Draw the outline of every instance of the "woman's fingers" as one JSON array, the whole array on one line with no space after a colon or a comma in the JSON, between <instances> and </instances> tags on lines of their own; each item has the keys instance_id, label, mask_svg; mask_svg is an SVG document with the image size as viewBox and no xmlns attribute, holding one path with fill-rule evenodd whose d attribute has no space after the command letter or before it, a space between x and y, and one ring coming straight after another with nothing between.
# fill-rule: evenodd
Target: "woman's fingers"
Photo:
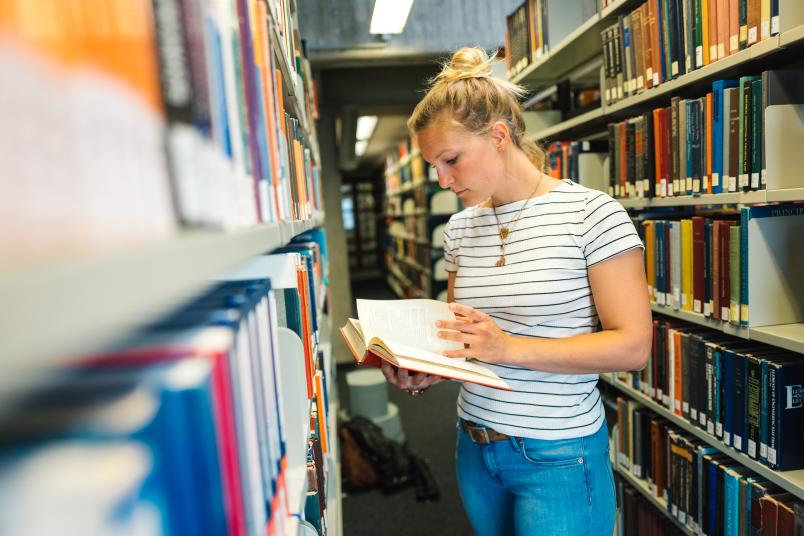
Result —
<instances>
[{"instance_id":1,"label":"woman's fingers","mask_svg":"<svg viewBox=\"0 0 804 536\"><path fill-rule=\"evenodd\" d=\"M449 307L452 312L459 314L465 317L469 320L476 322L482 321L486 319L487 315L471 307L460 304L454 302L449 304Z\"/></svg>"}]
</instances>

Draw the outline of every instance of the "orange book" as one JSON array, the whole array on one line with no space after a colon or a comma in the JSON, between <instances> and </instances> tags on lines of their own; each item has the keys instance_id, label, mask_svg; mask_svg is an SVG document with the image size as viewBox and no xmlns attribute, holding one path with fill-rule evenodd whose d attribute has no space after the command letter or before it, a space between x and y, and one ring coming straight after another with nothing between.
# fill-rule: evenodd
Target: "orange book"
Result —
<instances>
[{"instance_id":1,"label":"orange book","mask_svg":"<svg viewBox=\"0 0 804 536\"><path fill-rule=\"evenodd\" d=\"M274 71L274 78L276 82L276 89L278 121L282 135L287 136L285 121L285 111L283 93L283 82L281 70L277 68Z\"/></svg>"},{"instance_id":2,"label":"orange book","mask_svg":"<svg viewBox=\"0 0 804 536\"><path fill-rule=\"evenodd\" d=\"M653 301L653 290L655 286L655 222L652 220L646 220L642 222L645 230L645 244L646 274L648 286L648 291L650 300Z\"/></svg>"},{"instance_id":3,"label":"orange book","mask_svg":"<svg viewBox=\"0 0 804 536\"><path fill-rule=\"evenodd\" d=\"M535 23L535 6L536 0L528 0L528 6L526 11L528 19L529 44L528 62L533 63L536 59L537 41Z\"/></svg>"},{"instance_id":4,"label":"orange book","mask_svg":"<svg viewBox=\"0 0 804 536\"><path fill-rule=\"evenodd\" d=\"M683 382L683 358L681 340L681 332L677 330L671 330L673 342L674 379L673 412L677 415L682 416Z\"/></svg>"},{"instance_id":5,"label":"orange book","mask_svg":"<svg viewBox=\"0 0 804 536\"><path fill-rule=\"evenodd\" d=\"M718 43L719 39L718 34L718 15L717 8L718 0L701 0L708 3L708 17L709 59L710 63L719 59L718 50Z\"/></svg>"},{"instance_id":6,"label":"orange book","mask_svg":"<svg viewBox=\"0 0 804 536\"><path fill-rule=\"evenodd\" d=\"M722 59L730 54L730 47L729 43L730 31L730 0L717 0L717 46L718 48L717 53L718 59Z\"/></svg>"},{"instance_id":7,"label":"orange book","mask_svg":"<svg viewBox=\"0 0 804 536\"><path fill-rule=\"evenodd\" d=\"M317 371L315 374L315 384L314 386L319 424L320 439L322 451L325 455L328 451L328 435L326 415L324 404L323 376L321 371Z\"/></svg>"},{"instance_id":8,"label":"orange book","mask_svg":"<svg viewBox=\"0 0 804 536\"><path fill-rule=\"evenodd\" d=\"M705 146L706 156L705 181L705 192L711 194L712 192L712 185L711 181L712 175L712 150L713 134L712 130L713 120L713 96L712 91L706 94L706 112Z\"/></svg>"},{"instance_id":9,"label":"orange book","mask_svg":"<svg viewBox=\"0 0 804 536\"><path fill-rule=\"evenodd\" d=\"M760 0L746 0L747 9L746 13L747 19L747 34L746 45L749 46L759 41L761 12Z\"/></svg>"},{"instance_id":10,"label":"orange book","mask_svg":"<svg viewBox=\"0 0 804 536\"><path fill-rule=\"evenodd\" d=\"M662 121L663 111L660 107L652 111L653 117L653 130L654 128L653 139L654 145L653 149L655 156L654 161L655 171L655 189L654 196L661 196L661 187L662 181L666 178L662 176L663 164L662 160L663 156L663 149L664 144L663 137L664 133L662 127Z\"/></svg>"},{"instance_id":11,"label":"orange book","mask_svg":"<svg viewBox=\"0 0 804 536\"><path fill-rule=\"evenodd\" d=\"M739 0L728 0L729 6L729 34L728 47L730 55L739 51L740 36L739 13Z\"/></svg>"},{"instance_id":12,"label":"orange book","mask_svg":"<svg viewBox=\"0 0 804 536\"><path fill-rule=\"evenodd\" d=\"M312 399L314 393L313 380L315 373L315 361L313 353L312 340L312 330L310 304L308 290L308 282L306 269L302 264L297 267L297 283L299 292L301 312L302 334L304 352L306 367L306 383L308 400Z\"/></svg>"}]
</instances>

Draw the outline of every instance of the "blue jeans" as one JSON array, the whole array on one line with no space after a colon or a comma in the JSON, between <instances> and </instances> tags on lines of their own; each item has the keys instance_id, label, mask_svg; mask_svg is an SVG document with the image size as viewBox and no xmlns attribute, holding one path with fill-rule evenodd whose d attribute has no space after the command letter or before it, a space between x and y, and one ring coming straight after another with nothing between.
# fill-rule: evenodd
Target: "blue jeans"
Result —
<instances>
[{"instance_id":1,"label":"blue jeans","mask_svg":"<svg viewBox=\"0 0 804 536\"><path fill-rule=\"evenodd\" d=\"M578 536L582 535L611 536L613 531L616 503L613 475L610 463L607 427L605 421L597 432L588 436L574 439L546 440L523 438L495 441L485 445L474 443L459 422L456 455L456 466L460 493L469 519L478 536L530 536L555 535Z\"/></svg>"}]
</instances>

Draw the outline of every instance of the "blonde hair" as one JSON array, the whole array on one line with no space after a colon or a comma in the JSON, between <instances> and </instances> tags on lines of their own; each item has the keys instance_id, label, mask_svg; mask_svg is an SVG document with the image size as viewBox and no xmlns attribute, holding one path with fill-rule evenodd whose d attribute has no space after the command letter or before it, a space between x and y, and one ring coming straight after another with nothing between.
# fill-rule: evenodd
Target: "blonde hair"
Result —
<instances>
[{"instance_id":1,"label":"blonde hair","mask_svg":"<svg viewBox=\"0 0 804 536\"><path fill-rule=\"evenodd\" d=\"M492 77L492 60L482 48L461 48L454 53L449 62L444 64L440 73L430 81L430 87L426 95L417 105L407 123L409 129L414 135L427 127L443 112L447 112L450 118L467 131L477 134L486 134L497 120L506 123L513 141L540 171L545 171L545 152L533 141L525 138L525 125L522 108L519 101L526 91L514 83Z\"/></svg>"}]
</instances>

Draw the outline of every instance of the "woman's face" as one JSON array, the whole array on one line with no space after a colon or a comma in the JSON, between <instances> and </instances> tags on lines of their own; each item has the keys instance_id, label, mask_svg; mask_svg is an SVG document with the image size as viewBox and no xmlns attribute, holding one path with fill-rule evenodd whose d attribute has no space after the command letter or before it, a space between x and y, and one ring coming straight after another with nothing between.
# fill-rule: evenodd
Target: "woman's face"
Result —
<instances>
[{"instance_id":1,"label":"woman's face","mask_svg":"<svg viewBox=\"0 0 804 536\"><path fill-rule=\"evenodd\" d=\"M449 120L439 118L418 133L417 138L423 158L437 169L439 185L445 189L450 188L466 206L478 205L493 195L496 187L503 175L503 161L492 134L483 135L473 134L453 125Z\"/></svg>"}]
</instances>

